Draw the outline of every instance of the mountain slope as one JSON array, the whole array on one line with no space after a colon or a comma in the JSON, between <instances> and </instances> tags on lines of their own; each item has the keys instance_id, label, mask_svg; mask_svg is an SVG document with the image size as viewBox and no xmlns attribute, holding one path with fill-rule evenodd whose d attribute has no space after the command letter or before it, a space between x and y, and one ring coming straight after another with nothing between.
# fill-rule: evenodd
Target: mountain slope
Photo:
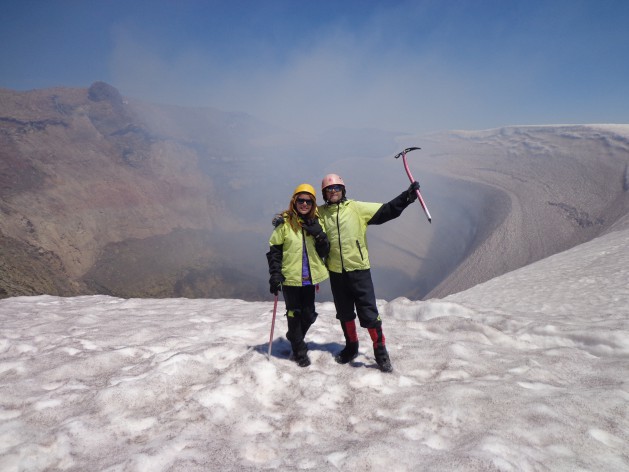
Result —
<instances>
[{"instance_id":1,"label":"mountain slope","mask_svg":"<svg viewBox=\"0 0 629 472\"><path fill-rule=\"evenodd\" d=\"M191 297L261 299L268 297L265 257L273 214L285 209L294 186L305 181L316 186L324 173L335 172L344 176L349 198L386 203L409 185L401 163L392 156L407 146L422 146L407 157L434 219L429 225L417 203L399 218L368 232L376 295L382 299L444 297L597 237L616 225L629 209L629 125L518 126L482 131L452 131L423 136L399 136L374 130L335 130L316 137L293 136L243 114L151 104L123 97L112 87L99 81L87 89L55 89L18 92L0 89L0 236L4 245L0 257L0 296L47 293L57 295L99 293L125 297ZM319 300L331 299L328 284L324 282Z\"/></svg>"},{"instance_id":2,"label":"mountain slope","mask_svg":"<svg viewBox=\"0 0 629 472\"><path fill-rule=\"evenodd\" d=\"M590 240L606 232L620 218L625 216L629 209L629 193L625 182L629 156L629 126L556 126L507 128L481 133L451 133L447 140L441 141L452 145L447 163L441 162L439 167L456 176L467 175L469 179L494 187L507 195L511 207L503 222L477 246L470 247L462 264L428 295L439 296L454 292ZM457 148L461 154L454 156Z\"/></svg>"},{"instance_id":3,"label":"mountain slope","mask_svg":"<svg viewBox=\"0 0 629 472\"><path fill-rule=\"evenodd\" d=\"M225 148L230 146L220 125L208 128L220 137L215 139L206 133L203 140L193 140L201 132L194 129L188 137L184 128L168 134L144 121L142 104L130 104L114 88L102 83L95 83L88 89L54 89L20 93L4 90L0 91L0 189L2 218L0 232L5 241L36 248L57 258L59 268L50 266L48 271L59 273L51 278L70 278L75 289L84 292L118 293L104 284L97 269L116 259L116 251L134 241L162 237L173 245L152 252L147 244L141 260L149 261L174 248L189 245L201 231L209 240L220 225L221 232L241 230L228 214L219 195L221 182L209 174L222 168L218 164L206 173L201 162L233 158ZM210 244L201 252L162 268L162 272L152 275L161 279L167 293L186 276L192 265L208 269L228 262L221 248ZM31 256L21 261L4 257L5 273L23 273L21 282L9 283L4 274L1 282L6 292L13 295L43 293L61 294L76 293L65 288L35 288L21 266L30 264ZM215 121L229 127L232 134L255 136L255 124L240 116L240 122L234 122L232 115L212 110L197 110L195 120ZM141 280L150 274L140 273L136 282L135 296L151 296L153 292L141 289ZM117 267L108 266L116 272L135 262L131 259ZM153 121L161 119L158 107L151 109ZM223 276L217 272L211 276L218 280Z\"/></svg>"}]
</instances>

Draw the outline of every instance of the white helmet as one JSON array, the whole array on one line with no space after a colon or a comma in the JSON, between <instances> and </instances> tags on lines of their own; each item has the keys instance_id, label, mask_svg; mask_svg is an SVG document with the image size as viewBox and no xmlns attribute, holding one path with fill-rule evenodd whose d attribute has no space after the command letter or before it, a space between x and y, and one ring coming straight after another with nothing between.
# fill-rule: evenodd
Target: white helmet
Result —
<instances>
[{"instance_id":1,"label":"white helmet","mask_svg":"<svg viewBox=\"0 0 629 472\"><path fill-rule=\"evenodd\" d=\"M321 187L322 191L326 187L328 186L337 184L345 186L343 179L338 175L336 174L328 174L323 178Z\"/></svg>"},{"instance_id":2,"label":"white helmet","mask_svg":"<svg viewBox=\"0 0 629 472\"><path fill-rule=\"evenodd\" d=\"M325 188L332 185L341 185L343 188L342 193L345 198L345 185L343 179L339 175L335 174L327 174L322 181L321 188L324 200L327 201L325 193Z\"/></svg>"}]
</instances>

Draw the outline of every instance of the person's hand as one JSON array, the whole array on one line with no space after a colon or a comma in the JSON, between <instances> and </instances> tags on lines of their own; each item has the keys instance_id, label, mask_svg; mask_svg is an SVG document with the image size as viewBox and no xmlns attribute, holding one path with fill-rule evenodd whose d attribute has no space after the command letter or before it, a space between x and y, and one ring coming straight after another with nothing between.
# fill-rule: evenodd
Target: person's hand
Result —
<instances>
[{"instance_id":1,"label":"person's hand","mask_svg":"<svg viewBox=\"0 0 629 472\"><path fill-rule=\"evenodd\" d=\"M407 198L409 203L413 203L417 198L417 192L420 188L420 184L416 181L415 181L410 184L410 185L407 191Z\"/></svg>"},{"instance_id":2,"label":"person's hand","mask_svg":"<svg viewBox=\"0 0 629 472\"><path fill-rule=\"evenodd\" d=\"M279 291L283 290L282 289L282 282L284 281L284 277L280 274L272 274L269 281L270 287L270 293L277 295Z\"/></svg>"},{"instance_id":3,"label":"person's hand","mask_svg":"<svg viewBox=\"0 0 629 472\"><path fill-rule=\"evenodd\" d=\"M302 227L308 234L312 235L315 239L319 239L323 233L323 229L319 222L317 218L316 218L306 220L302 223Z\"/></svg>"}]
</instances>

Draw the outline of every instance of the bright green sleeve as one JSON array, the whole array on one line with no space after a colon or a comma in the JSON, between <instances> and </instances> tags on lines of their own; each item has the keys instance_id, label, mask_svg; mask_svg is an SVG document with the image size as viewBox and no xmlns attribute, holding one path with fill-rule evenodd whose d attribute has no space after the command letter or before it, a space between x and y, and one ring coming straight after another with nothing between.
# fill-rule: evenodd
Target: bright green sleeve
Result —
<instances>
[{"instance_id":1,"label":"bright green sleeve","mask_svg":"<svg viewBox=\"0 0 629 472\"><path fill-rule=\"evenodd\" d=\"M283 223L276 227L272 234L268 243L272 246L278 245L282 245L284 243L285 237L285 229L284 229L287 223Z\"/></svg>"}]
</instances>

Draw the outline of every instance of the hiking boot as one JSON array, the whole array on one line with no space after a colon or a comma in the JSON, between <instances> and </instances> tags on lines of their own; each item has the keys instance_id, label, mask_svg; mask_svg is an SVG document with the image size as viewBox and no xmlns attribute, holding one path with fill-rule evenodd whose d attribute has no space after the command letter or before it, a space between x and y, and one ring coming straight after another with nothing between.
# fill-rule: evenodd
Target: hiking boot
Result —
<instances>
[{"instance_id":1,"label":"hiking boot","mask_svg":"<svg viewBox=\"0 0 629 472\"><path fill-rule=\"evenodd\" d=\"M382 346L374 349L375 358L378 365L382 372L393 372L393 369L386 347Z\"/></svg>"},{"instance_id":2,"label":"hiking boot","mask_svg":"<svg viewBox=\"0 0 629 472\"><path fill-rule=\"evenodd\" d=\"M359 342L350 342L352 343L347 343L345 348L335 357L335 361L340 364L347 364L358 356L358 352Z\"/></svg>"},{"instance_id":3,"label":"hiking boot","mask_svg":"<svg viewBox=\"0 0 629 472\"><path fill-rule=\"evenodd\" d=\"M303 351L305 352L300 352L295 354L295 362L301 367L306 367L312 364L308 356L307 351Z\"/></svg>"}]
</instances>

